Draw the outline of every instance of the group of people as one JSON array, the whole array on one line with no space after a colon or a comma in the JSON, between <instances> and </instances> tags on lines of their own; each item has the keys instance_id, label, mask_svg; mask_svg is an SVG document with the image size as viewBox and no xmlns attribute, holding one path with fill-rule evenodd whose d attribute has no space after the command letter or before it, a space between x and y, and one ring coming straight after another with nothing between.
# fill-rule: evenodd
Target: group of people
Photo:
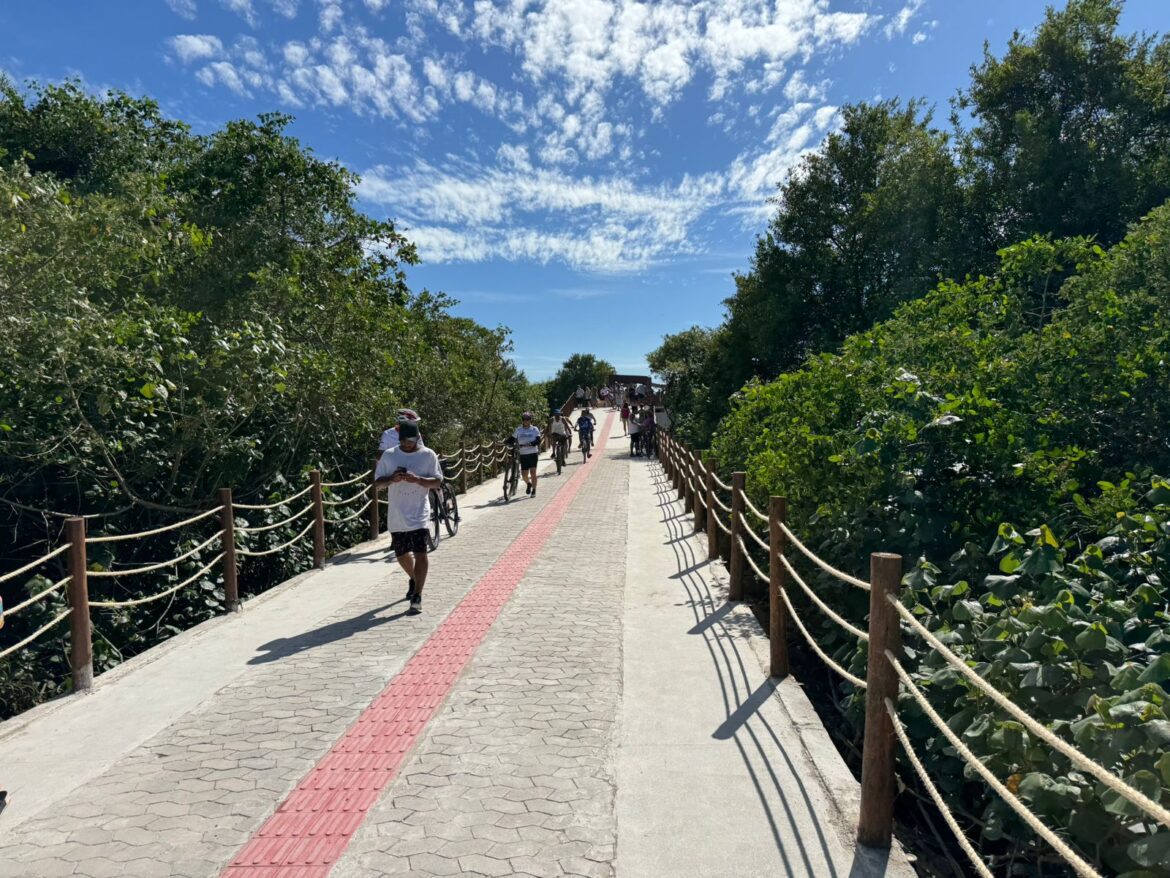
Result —
<instances>
[{"instance_id":1,"label":"group of people","mask_svg":"<svg viewBox=\"0 0 1170 878\"><path fill-rule=\"evenodd\" d=\"M629 402L623 402L620 413L624 434L630 436L630 456L643 455L650 456L656 449L658 431L668 429L670 425L669 416L664 408L660 406L641 405L635 404L631 406Z\"/></svg>"},{"instance_id":2,"label":"group of people","mask_svg":"<svg viewBox=\"0 0 1170 878\"><path fill-rule=\"evenodd\" d=\"M521 425L513 433L511 439L516 443L520 472L526 486L526 495L535 496L538 479L536 469L541 445L547 435L551 456L554 460L562 444L566 454L571 449L573 430L577 432L580 446L592 445L597 420L588 407L584 405L574 423L558 409L552 409L545 432L535 426L532 412L523 412ZM586 456L591 457L591 450Z\"/></svg>"},{"instance_id":3,"label":"group of people","mask_svg":"<svg viewBox=\"0 0 1170 878\"><path fill-rule=\"evenodd\" d=\"M432 547L426 532L430 516L429 492L442 487L443 475L437 453L425 446L420 430L418 413L410 409L397 409L394 424L382 434L374 477L376 488L387 487L387 524L394 556L408 577L407 598L411 615L422 610L422 596L429 570L428 553ZM546 437L554 460L562 445L566 454L571 449L574 431L581 447L592 446L597 420L586 401L574 422L557 409L552 410L545 432L536 426L532 412L525 412L510 439L515 446L527 496L535 496L538 479L536 469L542 444ZM651 454L656 430L669 427L669 420L663 408L633 404L626 398L621 405L622 432L631 438L631 454ZM603 388L607 398L617 401L612 389Z\"/></svg>"}]
</instances>

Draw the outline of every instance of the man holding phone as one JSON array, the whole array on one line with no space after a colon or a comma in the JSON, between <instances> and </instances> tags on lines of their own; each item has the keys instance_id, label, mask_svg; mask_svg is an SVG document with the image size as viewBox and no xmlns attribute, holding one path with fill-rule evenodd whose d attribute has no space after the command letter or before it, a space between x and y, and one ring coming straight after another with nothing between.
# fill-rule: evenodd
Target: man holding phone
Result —
<instances>
[{"instance_id":1,"label":"man holding phone","mask_svg":"<svg viewBox=\"0 0 1170 878\"><path fill-rule=\"evenodd\" d=\"M429 492L442 486L442 476L438 458L434 451L420 446L418 426L411 422L402 422L398 426L399 444L385 451L379 460L375 472L375 487L388 486L387 528L391 535L391 547L398 562L409 578L407 597L410 602L409 611L412 615L421 613L421 597L429 569L427 527L430 513Z\"/></svg>"}]
</instances>

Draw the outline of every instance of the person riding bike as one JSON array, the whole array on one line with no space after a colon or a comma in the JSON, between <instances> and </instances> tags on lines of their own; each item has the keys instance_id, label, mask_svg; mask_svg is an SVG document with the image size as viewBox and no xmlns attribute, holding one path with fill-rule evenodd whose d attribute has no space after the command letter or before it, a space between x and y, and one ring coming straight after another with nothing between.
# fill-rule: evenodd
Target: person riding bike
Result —
<instances>
[{"instance_id":1,"label":"person riding bike","mask_svg":"<svg viewBox=\"0 0 1170 878\"><path fill-rule=\"evenodd\" d=\"M592 446L596 419L588 408L583 408L575 424L579 434L579 442L583 447L587 440ZM591 451L586 456L587 459L592 456Z\"/></svg>"},{"instance_id":2,"label":"person riding bike","mask_svg":"<svg viewBox=\"0 0 1170 878\"><path fill-rule=\"evenodd\" d=\"M558 447L563 442L565 454L571 447L572 428L568 421L558 409L553 409L550 414L550 420L548 426L548 434L550 438L551 452L550 459L556 459Z\"/></svg>"}]
</instances>

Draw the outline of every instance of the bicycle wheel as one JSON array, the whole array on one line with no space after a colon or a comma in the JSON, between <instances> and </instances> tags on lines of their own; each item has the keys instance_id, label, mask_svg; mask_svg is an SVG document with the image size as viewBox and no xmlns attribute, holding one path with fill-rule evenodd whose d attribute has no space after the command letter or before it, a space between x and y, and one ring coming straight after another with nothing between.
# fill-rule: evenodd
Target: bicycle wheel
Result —
<instances>
[{"instance_id":1,"label":"bicycle wheel","mask_svg":"<svg viewBox=\"0 0 1170 878\"><path fill-rule=\"evenodd\" d=\"M583 458L583 463L587 461L590 453L592 441L586 437L582 437L581 446Z\"/></svg>"},{"instance_id":2,"label":"bicycle wheel","mask_svg":"<svg viewBox=\"0 0 1170 878\"><path fill-rule=\"evenodd\" d=\"M554 456L558 475L561 474L564 463L564 443L559 440L556 444Z\"/></svg>"},{"instance_id":3,"label":"bicycle wheel","mask_svg":"<svg viewBox=\"0 0 1170 878\"><path fill-rule=\"evenodd\" d=\"M517 459L513 458L510 465L511 479L511 492L512 496L515 496L518 485L520 472L519 469L519 463Z\"/></svg>"},{"instance_id":4,"label":"bicycle wheel","mask_svg":"<svg viewBox=\"0 0 1170 878\"><path fill-rule=\"evenodd\" d=\"M503 493L504 501L507 502L514 495L516 487L516 480L513 471L513 460L505 461L503 476Z\"/></svg>"},{"instance_id":5,"label":"bicycle wheel","mask_svg":"<svg viewBox=\"0 0 1170 878\"><path fill-rule=\"evenodd\" d=\"M430 516L431 520L431 526L428 532L428 538L432 552L437 546L440 539L440 521L442 514L442 510L439 498L439 491L435 490L431 490L428 494L431 512Z\"/></svg>"},{"instance_id":6,"label":"bicycle wheel","mask_svg":"<svg viewBox=\"0 0 1170 878\"><path fill-rule=\"evenodd\" d=\"M443 519L448 535L454 537L458 531L460 522L457 499L454 491L449 484L444 482L442 493L442 503Z\"/></svg>"}]
</instances>

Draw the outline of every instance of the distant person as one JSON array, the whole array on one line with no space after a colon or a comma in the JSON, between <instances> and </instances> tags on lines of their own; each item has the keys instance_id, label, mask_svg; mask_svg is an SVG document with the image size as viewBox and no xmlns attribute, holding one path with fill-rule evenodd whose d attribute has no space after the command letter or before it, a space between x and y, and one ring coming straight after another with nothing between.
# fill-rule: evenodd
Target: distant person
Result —
<instances>
[{"instance_id":1,"label":"distant person","mask_svg":"<svg viewBox=\"0 0 1170 878\"><path fill-rule=\"evenodd\" d=\"M399 427L404 423L412 423L417 427L420 423L420 417L414 410L406 408L396 409L395 418L396 424L384 431L380 439L378 448L380 457L386 451L399 445ZM417 444L421 448L426 448L420 433Z\"/></svg>"},{"instance_id":2,"label":"distant person","mask_svg":"<svg viewBox=\"0 0 1170 878\"><path fill-rule=\"evenodd\" d=\"M547 428L550 441L551 452L550 459L556 459L559 445L563 444L566 455L571 445L572 428L567 418L558 410L554 409L551 413L550 421Z\"/></svg>"},{"instance_id":3,"label":"distant person","mask_svg":"<svg viewBox=\"0 0 1170 878\"><path fill-rule=\"evenodd\" d=\"M640 411L636 405L630 411L628 423L628 433L631 439L630 452L630 456L640 453L640 438L641 424Z\"/></svg>"},{"instance_id":4,"label":"distant person","mask_svg":"<svg viewBox=\"0 0 1170 878\"><path fill-rule=\"evenodd\" d=\"M585 408L580 413L575 425L578 431L579 443L583 447L587 440L592 446L596 423L596 419L589 409ZM586 455L586 459L591 458L593 452L590 450Z\"/></svg>"},{"instance_id":5,"label":"distant person","mask_svg":"<svg viewBox=\"0 0 1170 878\"><path fill-rule=\"evenodd\" d=\"M375 469L375 489L387 486L387 528L391 536L391 547L396 559L408 577L409 614L416 615L421 612L421 598L429 570L428 552L430 548L427 529L430 517L429 492L441 487L443 479L436 452L421 446L418 426L407 420L398 425L399 443L382 454Z\"/></svg>"},{"instance_id":6,"label":"distant person","mask_svg":"<svg viewBox=\"0 0 1170 878\"><path fill-rule=\"evenodd\" d=\"M586 392L583 386L578 386L575 392L575 396L578 406L579 407L583 405L586 397Z\"/></svg>"},{"instance_id":7,"label":"distant person","mask_svg":"<svg viewBox=\"0 0 1170 878\"><path fill-rule=\"evenodd\" d=\"M629 431L629 423L631 411L628 401L623 401L620 411L620 417L622 424L623 436L628 435Z\"/></svg>"},{"instance_id":8,"label":"distant person","mask_svg":"<svg viewBox=\"0 0 1170 878\"><path fill-rule=\"evenodd\" d=\"M531 412L523 412L522 417L522 424L513 432L513 437L516 441L520 470L526 485L526 495L535 496L537 483L536 467L539 459L539 452L542 436L540 429L533 425L533 416Z\"/></svg>"}]
</instances>

